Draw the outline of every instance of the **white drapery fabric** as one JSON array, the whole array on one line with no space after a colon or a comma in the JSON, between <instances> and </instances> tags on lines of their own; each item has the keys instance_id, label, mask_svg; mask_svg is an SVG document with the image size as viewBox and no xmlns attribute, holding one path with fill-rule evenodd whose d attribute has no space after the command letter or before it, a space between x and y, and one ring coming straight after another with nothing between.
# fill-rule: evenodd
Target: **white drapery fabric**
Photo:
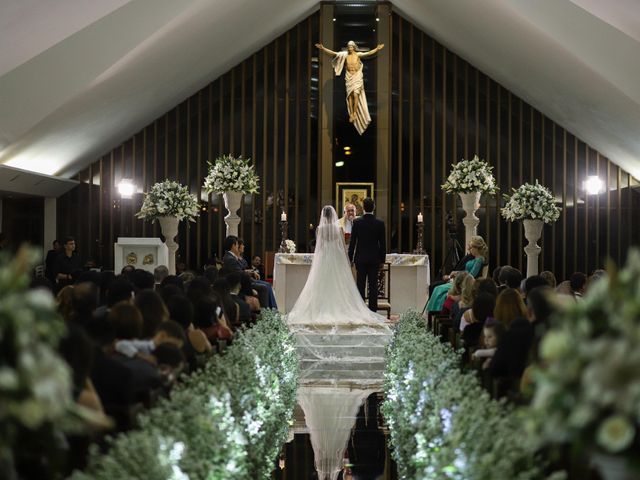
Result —
<instances>
[{"instance_id":1,"label":"white drapery fabric","mask_svg":"<svg viewBox=\"0 0 640 480\"><path fill-rule=\"evenodd\" d=\"M355 119L353 125L361 136L371 122L371 118L369 112L364 88L363 69L363 65L360 60L358 68L353 74L347 70L345 74L346 94L347 98L355 91L359 94L355 112L352 112L351 106L347 100L347 106L350 117L355 113ZM339 52L332 60L332 64L336 76L341 75L348 53L347 51ZM355 53L360 57L360 52Z\"/></svg>"}]
</instances>

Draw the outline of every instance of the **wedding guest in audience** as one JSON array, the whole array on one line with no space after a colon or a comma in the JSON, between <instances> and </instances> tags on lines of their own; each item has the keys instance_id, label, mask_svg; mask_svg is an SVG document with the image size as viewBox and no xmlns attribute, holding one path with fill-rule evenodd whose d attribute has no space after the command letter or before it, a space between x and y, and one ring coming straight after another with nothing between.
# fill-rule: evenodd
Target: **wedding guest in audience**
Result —
<instances>
[{"instance_id":1,"label":"wedding guest in audience","mask_svg":"<svg viewBox=\"0 0 640 480\"><path fill-rule=\"evenodd\" d=\"M225 276L216 280L213 285L212 288L215 295L222 306L223 312L227 325L231 327L234 331L241 326L240 319L239 307L231 296L229 284Z\"/></svg>"},{"instance_id":2,"label":"wedding guest in audience","mask_svg":"<svg viewBox=\"0 0 640 480\"><path fill-rule=\"evenodd\" d=\"M227 275L227 280L229 285L231 297L238 307L238 320L241 325L247 325L251 324L252 319L250 306L244 301L240 295L241 286L242 272L234 272Z\"/></svg>"},{"instance_id":3,"label":"wedding guest in audience","mask_svg":"<svg viewBox=\"0 0 640 480\"><path fill-rule=\"evenodd\" d=\"M136 357L129 357L120 353L116 349L112 357L131 371L133 377L134 393L137 400L143 401L147 399L151 391L161 386L160 376L156 368L148 362ZM116 342L122 340L130 340L139 339L141 335L143 322L142 316L137 308L129 302L121 302L116 304L110 309L106 320L113 326Z\"/></svg>"},{"instance_id":4,"label":"wedding guest in audience","mask_svg":"<svg viewBox=\"0 0 640 480\"><path fill-rule=\"evenodd\" d=\"M492 273L492 278L496 285L499 285L499 276L502 268L503 267L499 266L495 268Z\"/></svg>"},{"instance_id":5,"label":"wedding guest in audience","mask_svg":"<svg viewBox=\"0 0 640 480\"><path fill-rule=\"evenodd\" d=\"M129 275L129 279L134 286L137 293L144 290L150 290L154 289L155 285L155 281L154 276L152 273L142 269L137 269Z\"/></svg>"},{"instance_id":6,"label":"wedding guest in audience","mask_svg":"<svg viewBox=\"0 0 640 480\"><path fill-rule=\"evenodd\" d=\"M73 310L72 319L73 322L84 327L90 322L98 305L99 297L99 290L95 283L89 282L83 282L74 286L73 290L72 299Z\"/></svg>"},{"instance_id":7,"label":"wedding guest in audience","mask_svg":"<svg viewBox=\"0 0 640 480\"><path fill-rule=\"evenodd\" d=\"M261 308L257 294L252 287L251 280L248 276L243 274L241 277L241 286L239 294L240 298L246 302L249 306L252 314L258 314Z\"/></svg>"},{"instance_id":8,"label":"wedding guest in audience","mask_svg":"<svg viewBox=\"0 0 640 480\"><path fill-rule=\"evenodd\" d=\"M151 339L129 339L117 340L115 346L115 350L119 353L131 358L135 357L140 358L154 364L156 359L152 356L157 346L164 344L170 344L180 349L183 347L185 340L185 334L181 325L171 319L163 322L158 326Z\"/></svg>"},{"instance_id":9,"label":"wedding guest in audience","mask_svg":"<svg viewBox=\"0 0 640 480\"><path fill-rule=\"evenodd\" d=\"M487 319L493 315L496 300L494 296L486 292L482 292L477 295L473 302L472 308L470 312L471 314L469 320L471 322L463 327L462 335L462 339L464 343L467 354L469 354L473 348L477 347L483 330L484 325ZM466 318L463 318L464 323Z\"/></svg>"},{"instance_id":10,"label":"wedding guest in audience","mask_svg":"<svg viewBox=\"0 0 640 480\"><path fill-rule=\"evenodd\" d=\"M200 299L213 296L213 293L211 283L207 278L203 276L199 276L194 278L189 284L187 291L187 297L192 303L195 306Z\"/></svg>"},{"instance_id":11,"label":"wedding guest in audience","mask_svg":"<svg viewBox=\"0 0 640 480\"><path fill-rule=\"evenodd\" d=\"M468 272L461 272L457 275L456 275L443 305L442 312L444 314L452 314L453 312L454 304L460 301L462 292L462 285L464 280L469 276Z\"/></svg>"},{"instance_id":12,"label":"wedding guest in audience","mask_svg":"<svg viewBox=\"0 0 640 480\"><path fill-rule=\"evenodd\" d=\"M529 277L524 281L523 290L525 301L529 292L538 287L548 286L548 282L540 275L533 275Z\"/></svg>"},{"instance_id":13,"label":"wedding guest in audience","mask_svg":"<svg viewBox=\"0 0 640 480\"><path fill-rule=\"evenodd\" d=\"M100 318L101 317L105 317L108 313L110 308L118 303L125 302L131 303L134 295L134 287L128 280L123 277L117 277L108 285L106 293L106 305L99 306L94 312L94 317Z\"/></svg>"},{"instance_id":14,"label":"wedding guest in audience","mask_svg":"<svg viewBox=\"0 0 640 480\"><path fill-rule=\"evenodd\" d=\"M57 239L53 241L52 249L48 251L46 256L45 263L45 276L53 283L55 283L55 275L54 271L57 258L62 252L62 248L60 243Z\"/></svg>"},{"instance_id":15,"label":"wedding guest in audience","mask_svg":"<svg viewBox=\"0 0 640 480\"><path fill-rule=\"evenodd\" d=\"M481 273L483 266L488 260L488 248L483 238L479 236L472 236L468 245L468 251L474 257L465 264L465 270L475 278ZM443 276L443 280L449 283L436 286L433 290L433 292L429 299L427 306L427 310L437 312L441 311L448 292L451 286L450 283L458 272L454 270L451 274Z\"/></svg>"},{"instance_id":16,"label":"wedding guest in audience","mask_svg":"<svg viewBox=\"0 0 640 480\"><path fill-rule=\"evenodd\" d=\"M76 251L76 243L74 237L65 237L63 244L63 250L61 254L56 257L56 261L54 265L54 277L59 288L72 284L74 278L82 269L82 261Z\"/></svg>"},{"instance_id":17,"label":"wedding guest in audience","mask_svg":"<svg viewBox=\"0 0 640 480\"><path fill-rule=\"evenodd\" d=\"M502 267L500 271L498 284L498 288L499 292L507 288L519 289L521 282L523 277L521 272L517 269L511 266L506 265Z\"/></svg>"},{"instance_id":18,"label":"wedding guest in audience","mask_svg":"<svg viewBox=\"0 0 640 480\"><path fill-rule=\"evenodd\" d=\"M188 268L185 262L177 262L175 266L176 272L176 276L180 276L182 273L186 272Z\"/></svg>"},{"instance_id":19,"label":"wedding guest in audience","mask_svg":"<svg viewBox=\"0 0 640 480\"><path fill-rule=\"evenodd\" d=\"M171 344L164 343L157 346L153 353L164 388L169 390L179 376L186 369L186 359L183 350Z\"/></svg>"},{"instance_id":20,"label":"wedding guest in audience","mask_svg":"<svg viewBox=\"0 0 640 480\"><path fill-rule=\"evenodd\" d=\"M139 310L142 316L143 320L142 334L141 338L149 340L158 327L158 326L169 319L169 313L160 295L155 290L142 290L134 297L134 304Z\"/></svg>"},{"instance_id":21,"label":"wedding guest in audience","mask_svg":"<svg viewBox=\"0 0 640 480\"><path fill-rule=\"evenodd\" d=\"M212 297L201 297L194 306L194 326L205 334L208 340L213 344L219 340L229 340L233 337L233 333L226 321L221 307Z\"/></svg>"},{"instance_id":22,"label":"wedding guest in audience","mask_svg":"<svg viewBox=\"0 0 640 480\"><path fill-rule=\"evenodd\" d=\"M170 297L166 303L171 318L180 324L185 331L187 340L183 349L187 358L193 367L196 354L203 354L212 352L212 347L205 334L201 331L196 329L193 324L193 307L190 301L184 295L178 295Z\"/></svg>"},{"instance_id":23,"label":"wedding guest in audience","mask_svg":"<svg viewBox=\"0 0 640 480\"><path fill-rule=\"evenodd\" d=\"M251 265L253 270L256 271L261 279L266 279L264 269L264 265L262 264L262 260L260 256L258 255L254 255L252 259Z\"/></svg>"},{"instance_id":24,"label":"wedding guest in audience","mask_svg":"<svg viewBox=\"0 0 640 480\"><path fill-rule=\"evenodd\" d=\"M73 313L73 303L72 305L73 291L74 287L72 285L68 285L60 289L56 297L57 309L59 313L66 322L71 321Z\"/></svg>"},{"instance_id":25,"label":"wedding guest in audience","mask_svg":"<svg viewBox=\"0 0 640 480\"><path fill-rule=\"evenodd\" d=\"M506 329L503 324L490 317L484 324L482 340L483 345L481 349L475 350L472 355L472 359L482 361L482 369L486 369L489 367L491 359L495 353L498 344Z\"/></svg>"},{"instance_id":26,"label":"wedding guest in audience","mask_svg":"<svg viewBox=\"0 0 640 480\"><path fill-rule=\"evenodd\" d=\"M470 315L470 311L477 292L475 288L475 281L471 275L466 275L462 282L460 299L453 307L451 316L453 320L454 328L461 331L463 329L462 325L462 319L464 315Z\"/></svg>"},{"instance_id":27,"label":"wedding guest in audience","mask_svg":"<svg viewBox=\"0 0 640 480\"><path fill-rule=\"evenodd\" d=\"M129 280L130 280L131 275L134 273L135 269L136 268L132 265L125 265L121 270L120 275L125 278Z\"/></svg>"},{"instance_id":28,"label":"wedding guest in audience","mask_svg":"<svg viewBox=\"0 0 640 480\"><path fill-rule=\"evenodd\" d=\"M544 271L540 273L540 275L547 283L549 287L555 288L557 283L555 275L550 271Z\"/></svg>"},{"instance_id":29,"label":"wedding guest in audience","mask_svg":"<svg viewBox=\"0 0 640 480\"><path fill-rule=\"evenodd\" d=\"M155 267L153 275L154 275L154 281L156 285L157 285L161 284L164 279L169 275L169 272L168 268L164 265L160 265L156 267Z\"/></svg>"},{"instance_id":30,"label":"wedding guest in audience","mask_svg":"<svg viewBox=\"0 0 640 480\"><path fill-rule=\"evenodd\" d=\"M204 272L204 276L209 282L212 285L218 277L219 271L217 267L218 266L210 265L205 267Z\"/></svg>"},{"instance_id":31,"label":"wedding guest in audience","mask_svg":"<svg viewBox=\"0 0 640 480\"><path fill-rule=\"evenodd\" d=\"M187 289L188 291L189 285L196 277L195 273L191 271L187 270L182 273L179 276L183 283L185 288L185 292Z\"/></svg>"},{"instance_id":32,"label":"wedding guest in audience","mask_svg":"<svg viewBox=\"0 0 640 480\"><path fill-rule=\"evenodd\" d=\"M517 290L508 287L497 296L494 314L494 318L508 328L513 321L517 318L527 318L527 311L521 295Z\"/></svg>"},{"instance_id":33,"label":"wedding guest in audience","mask_svg":"<svg viewBox=\"0 0 640 480\"><path fill-rule=\"evenodd\" d=\"M168 285L173 285L180 289L180 291L184 294L185 290L184 283L182 279L178 276L174 275L169 275L162 280L160 287L164 287Z\"/></svg>"},{"instance_id":34,"label":"wedding guest in audience","mask_svg":"<svg viewBox=\"0 0 640 480\"><path fill-rule=\"evenodd\" d=\"M587 279L586 274L580 272L576 272L571 275L570 280L571 293L577 301L582 299L583 296L586 289Z\"/></svg>"}]
</instances>

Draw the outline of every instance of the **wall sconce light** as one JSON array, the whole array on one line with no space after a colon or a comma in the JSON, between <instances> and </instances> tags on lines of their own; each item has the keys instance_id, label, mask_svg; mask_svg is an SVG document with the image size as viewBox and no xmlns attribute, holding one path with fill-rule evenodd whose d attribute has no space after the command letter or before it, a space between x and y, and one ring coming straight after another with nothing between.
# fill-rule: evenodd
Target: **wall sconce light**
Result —
<instances>
[{"instance_id":1,"label":"wall sconce light","mask_svg":"<svg viewBox=\"0 0 640 480\"><path fill-rule=\"evenodd\" d=\"M119 193L122 198L131 198L135 192L136 187L132 180L123 178L118 184L117 187Z\"/></svg>"},{"instance_id":2,"label":"wall sconce light","mask_svg":"<svg viewBox=\"0 0 640 480\"><path fill-rule=\"evenodd\" d=\"M596 195L602 193L605 189L603 180L596 176L589 176L584 183L584 187L588 195Z\"/></svg>"}]
</instances>

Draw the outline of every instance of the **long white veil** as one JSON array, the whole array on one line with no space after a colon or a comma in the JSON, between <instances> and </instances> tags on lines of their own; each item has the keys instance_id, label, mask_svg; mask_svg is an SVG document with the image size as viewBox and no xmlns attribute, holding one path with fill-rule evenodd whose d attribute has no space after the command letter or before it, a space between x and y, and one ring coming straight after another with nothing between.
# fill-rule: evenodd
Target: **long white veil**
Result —
<instances>
[{"instance_id":1,"label":"long white veil","mask_svg":"<svg viewBox=\"0 0 640 480\"><path fill-rule=\"evenodd\" d=\"M287 316L287 323L294 334L301 363L299 399L311 437L319 478L336 479L342 463L342 456L357 409L367 394L380 388L385 364L385 348L391 337L391 331L384 317L369 310L360 296L350 267L344 240L335 209L326 205L322 210L316 233L316 247L308 279L296 303Z\"/></svg>"}]
</instances>

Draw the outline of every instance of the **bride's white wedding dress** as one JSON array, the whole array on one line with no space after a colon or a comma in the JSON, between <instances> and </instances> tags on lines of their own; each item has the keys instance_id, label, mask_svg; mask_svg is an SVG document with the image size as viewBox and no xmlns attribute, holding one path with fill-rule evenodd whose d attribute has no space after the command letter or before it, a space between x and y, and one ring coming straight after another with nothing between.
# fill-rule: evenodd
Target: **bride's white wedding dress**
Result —
<instances>
[{"instance_id":1,"label":"bride's white wedding dress","mask_svg":"<svg viewBox=\"0 0 640 480\"><path fill-rule=\"evenodd\" d=\"M343 234L338 224L337 214L332 206L324 206L317 230L315 254L307 281L297 301L286 320L295 337L301 360L300 388L298 394L298 401L305 414L305 422L310 434L319 479L336 480L342 467L343 453L360 405L368 395L378 390L383 380L384 349L391 337L391 330L386 323L386 318L368 309L357 289L347 256Z\"/></svg>"}]
</instances>

